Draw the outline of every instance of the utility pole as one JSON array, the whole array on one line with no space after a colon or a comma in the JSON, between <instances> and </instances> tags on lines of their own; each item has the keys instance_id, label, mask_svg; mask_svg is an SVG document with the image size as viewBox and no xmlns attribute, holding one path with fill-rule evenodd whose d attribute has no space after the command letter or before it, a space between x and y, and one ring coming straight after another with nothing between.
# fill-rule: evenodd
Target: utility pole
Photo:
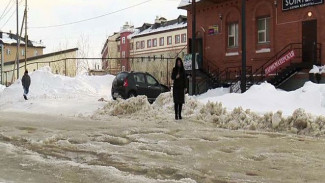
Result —
<instances>
[{"instance_id":1,"label":"utility pole","mask_svg":"<svg viewBox=\"0 0 325 183\"><path fill-rule=\"evenodd\" d=\"M242 34L242 67L241 84L241 91L242 93L246 92L246 58L246 0L242 0Z\"/></svg>"},{"instance_id":2,"label":"utility pole","mask_svg":"<svg viewBox=\"0 0 325 183\"><path fill-rule=\"evenodd\" d=\"M196 63L195 65L196 55L195 50L196 50L195 46L196 42L196 0L192 0L192 95L196 95Z\"/></svg>"},{"instance_id":3,"label":"utility pole","mask_svg":"<svg viewBox=\"0 0 325 183\"><path fill-rule=\"evenodd\" d=\"M27 26L27 0L25 0L25 14L24 12L25 18L25 56L24 54L25 58L25 70L27 70L27 57L28 41Z\"/></svg>"},{"instance_id":4,"label":"utility pole","mask_svg":"<svg viewBox=\"0 0 325 183\"><path fill-rule=\"evenodd\" d=\"M20 44L19 29L19 5L18 0L16 0L16 19L17 23L16 21L17 25L17 51L16 55L17 69L17 79L19 79L19 48Z\"/></svg>"},{"instance_id":5,"label":"utility pole","mask_svg":"<svg viewBox=\"0 0 325 183\"><path fill-rule=\"evenodd\" d=\"M1 80L0 84L3 84L4 83L3 79L3 75L4 63L4 47L2 43L0 49L1 47L1 73L0 71L1 76Z\"/></svg>"}]
</instances>

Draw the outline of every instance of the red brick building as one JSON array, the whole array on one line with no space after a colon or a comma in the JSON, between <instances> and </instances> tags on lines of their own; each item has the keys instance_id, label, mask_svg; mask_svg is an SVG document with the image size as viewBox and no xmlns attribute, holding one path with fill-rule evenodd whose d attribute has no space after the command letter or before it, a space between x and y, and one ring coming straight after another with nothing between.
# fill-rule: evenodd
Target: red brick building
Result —
<instances>
[{"instance_id":1,"label":"red brick building","mask_svg":"<svg viewBox=\"0 0 325 183\"><path fill-rule=\"evenodd\" d=\"M322 49L322 45L325 45L325 7L324 0L311 0L307 1L289 0L246 0L246 20L247 42L247 55L248 77L255 78L251 80L273 80L277 77L282 74L282 79L273 84L277 86L283 85L283 88L294 88L292 84L288 84L288 78L294 79L297 86L310 78L308 72L312 65L325 65L325 53ZM223 74L230 78L235 79L241 71L242 51L241 38L242 40L241 30L242 26L241 22L241 8L242 0L196 0L196 11L197 21L196 25L197 37L197 52L199 52L203 61L203 68L210 72L215 71L220 78ZM188 0L183 0L178 8L187 10L188 24L188 36L190 40L192 36L192 17L191 6ZM287 58L287 53L294 50L294 57L283 64L277 64L281 58ZM275 66L270 74L266 75L266 68L272 65Z\"/></svg>"}]
</instances>

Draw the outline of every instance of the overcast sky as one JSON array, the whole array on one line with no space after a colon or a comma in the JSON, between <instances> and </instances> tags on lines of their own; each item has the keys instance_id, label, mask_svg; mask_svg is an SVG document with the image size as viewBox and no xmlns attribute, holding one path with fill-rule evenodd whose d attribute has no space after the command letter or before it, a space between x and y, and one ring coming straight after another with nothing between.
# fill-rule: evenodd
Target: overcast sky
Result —
<instances>
[{"instance_id":1,"label":"overcast sky","mask_svg":"<svg viewBox=\"0 0 325 183\"><path fill-rule=\"evenodd\" d=\"M56 51L62 49L78 47L78 41L89 39L90 49L89 55L92 56L100 57L100 53L106 38L114 32L119 31L121 26L126 22L130 22L137 27L142 25L144 22L153 23L156 16L163 16L169 20L177 18L179 14L186 15L186 11L176 9L181 0L153 0L145 2L149 0L28 0L28 16L29 38L34 41L42 40L46 47L45 53ZM9 18L15 10L15 4L16 0L0 0L0 17L4 11L8 3L11 2L5 14L4 18L0 19L0 29L8 33L10 29L16 34L16 17L15 13L10 20ZM135 7L96 19L76 24L65 26L50 28L32 28L39 27L56 25L68 23L90 18L114 12L144 2L145 3ZM20 25L22 20L25 0L20 0ZM8 23L4 25L7 21Z\"/></svg>"}]
</instances>

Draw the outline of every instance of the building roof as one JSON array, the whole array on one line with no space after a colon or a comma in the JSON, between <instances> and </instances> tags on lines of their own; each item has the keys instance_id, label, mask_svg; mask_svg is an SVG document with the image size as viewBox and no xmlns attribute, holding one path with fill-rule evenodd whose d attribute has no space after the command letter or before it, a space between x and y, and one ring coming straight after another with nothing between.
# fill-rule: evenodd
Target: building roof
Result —
<instances>
[{"instance_id":1,"label":"building roof","mask_svg":"<svg viewBox=\"0 0 325 183\"><path fill-rule=\"evenodd\" d=\"M45 54L37 56L27 58L27 61L31 61L44 58L53 56L67 53L71 52L78 51L78 48L71 48L73 49L69 49L56 52ZM15 61L11 61L9 62L5 62L4 65L10 65L15 63ZM20 59L19 62L19 63L23 63L25 61L24 59Z\"/></svg>"},{"instance_id":2,"label":"building roof","mask_svg":"<svg viewBox=\"0 0 325 183\"><path fill-rule=\"evenodd\" d=\"M128 38L129 39L155 33L163 32L166 31L179 29L188 27L187 26L187 17L182 15L180 15L177 19L166 21L157 22L153 24L143 24L143 26L139 28L136 29L134 33L129 35ZM149 25L151 26L148 26ZM146 26L148 27L145 27Z\"/></svg>"},{"instance_id":3,"label":"building roof","mask_svg":"<svg viewBox=\"0 0 325 183\"><path fill-rule=\"evenodd\" d=\"M15 45L17 45L17 37L18 39L17 35L16 35L12 33L0 32L0 44ZM36 42L34 41L28 40L27 46L28 45L30 47L34 47L45 48L45 46L41 43ZM20 44L25 45L25 38L21 37L20 38Z\"/></svg>"},{"instance_id":4,"label":"building roof","mask_svg":"<svg viewBox=\"0 0 325 183\"><path fill-rule=\"evenodd\" d=\"M192 3L188 0L181 0L180 4L179 4L178 8L183 8L191 4ZM196 0L196 2L202 1L200 0Z\"/></svg>"}]
</instances>

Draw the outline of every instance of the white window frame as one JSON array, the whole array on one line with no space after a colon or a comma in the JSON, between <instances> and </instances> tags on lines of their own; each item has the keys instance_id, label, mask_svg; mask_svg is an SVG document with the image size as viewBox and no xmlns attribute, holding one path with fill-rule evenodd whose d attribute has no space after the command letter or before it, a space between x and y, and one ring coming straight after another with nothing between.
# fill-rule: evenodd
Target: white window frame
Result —
<instances>
[{"instance_id":1,"label":"white window frame","mask_svg":"<svg viewBox=\"0 0 325 183\"><path fill-rule=\"evenodd\" d=\"M157 39L155 38L156 39L152 39L152 47L157 47Z\"/></svg>"},{"instance_id":2,"label":"white window frame","mask_svg":"<svg viewBox=\"0 0 325 183\"><path fill-rule=\"evenodd\" d=\"M125 51L122 51L122 58L125 58L126 54Z\"/></svg>"},{"instance_id":3,"label":"white window frame","mask_svg":"<svg viewBox=\"0 0 325 183\"><path fill-rule=\"evenodd\" d=\"M141 47L141 43L142 42L138 41L136 43L136 50L140 49Z\"/></svg>"},{"instance_id":4,"label":"white window frame","mask_svg":"<svg viewBox=\"0 0 325 183\"><path fill-rule=\"evenodd\" d=\"M167 45L172 45L172 36L168 36L167 39Z\"/></svg>"},{"instance_id":5,"label":"white window frame","mask_svg":"<svg viewBox=\"0 0 325 183\"><path fill-rule=\"evenodd\" d=\"M184 34L182 34L181 37L181 41L182 43L186 43L187 41L187 37L186 33Z\"/></svg>"},{"instance_id":6,"label":"white window frame","mask_svg":"<svg viewBox=\"0 0 325 183\"><path fill-rule=\"evenodd\" d=\"M125 44L126 40L125 37L122 37L122 44Z\"/></svg>"},{"instance_id":7,"label":"white window frame","mask_svg":"<svg viewBox=\"0 0 325 183\"><path fill-rule=\"evenodd\" d=\"M239 38L238 40L239 35L238 28L238 22L233 22L235 23L230 23L228 26L228 47L230 48L234 48L238 47L239 43ZM233 45L231 45L231 43L230 39L233 39Z\"/></svg>"},{"instance_id":8,"label":"white window frame","mask_svg":"<svg viewBox=\"0 0 325 183\"><path fill-rule=\"evenodd\" d=\"M141 41L141 49L144 49L145 47L145 41Z\"/></svg>"},{"instance_id":9,"label":"white window frame","mask_svg":"<svg viewBox=\"0 0 325 183\"><path fill-rule=\"evenodd\" d=\"M152 41L153 40L149 39L147 41L147 48L151 48L152 46Z\"/></svg>"},{"instance_id":10,"label":"white window frame","mask_svg":"<svg viewBox=\"0 0 325 183\"><path fill-rule=\"evenodd\" d=\"M268 28L270 29L270 17L263 17L265 18L261 18L257 19L257 39L259 44L269 43L270 41L270 30L268 30ZM264 29L259 30L259 23L260 21L264 21L262 22L264 25ZM263 34L263 39L265 40L260 40L260 34Z\"/></svg>"},{"instance_id":11,"label":"white window frame","mask_svg":"<svg viewBox=\"0 0 325 183\"><path fill-rule=\"evenodd\" d=\"M10 48L7 48L7 55L10 55L11 53L11 52Z\"/></svg>"},{"instance_id":12,"label":"white window frame","mask_svg":"<svg viewBox=\"0 0 325 183\"><path fill-rule=\"evenodd\" d=\"M38 51L36 49L34 52L34 56L38 56Z\"/></svg>"},{"instance_id":13,"label":"white window frame","mask_svg":"<svg viewBox=\"0 0 325 183\"><path fill-rule=\"evenodd\" d=\"M160 37L159 42L159 46L164 46L164 37Z\"/></svg>"},{"instance_id":14,"label":"white window frame","mask_svg":"<svg viewBox=\"0 0 325 183\"><path fill-rule=\"evenodd\" d=\"M25 50L23 48L21 51L21 55L24 56L25 56Z\"/></svg>"},{"instance_id":15,"label":"white window frame","mask_svg":"<svg viewBox=\"0 0 325 183\"><path fill-rule=\"evenodd\" d=\"M179 44L181 41L180 35L175 35L175 44Z\"/></svg>"}]
</instances>

